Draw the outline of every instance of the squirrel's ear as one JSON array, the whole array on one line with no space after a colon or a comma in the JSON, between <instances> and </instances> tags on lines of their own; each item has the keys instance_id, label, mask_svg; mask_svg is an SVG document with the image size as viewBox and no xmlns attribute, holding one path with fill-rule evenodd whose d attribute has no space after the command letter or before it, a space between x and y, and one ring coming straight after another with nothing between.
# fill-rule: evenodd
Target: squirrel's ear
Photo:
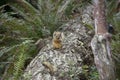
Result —
<instances>
[{"instance_id":1,"label":"squirrel's ear","mask_svg":"<svg viewBox=\"0 0 120 80\"><path fill-rule=\"evenodd\" d=\"M57 33L56 32L55 30L53 34Z\"/></svg>"},{"instance_id":2,"label":"squirrel's ear","mask_svg":"<svg viewBox=\"0 0 120 80\"><path fill-rule=\"evenodd\" d=\"M55 36L56 32L56 30L53 34L53 38Z\"/></svg>"}]
</instances>

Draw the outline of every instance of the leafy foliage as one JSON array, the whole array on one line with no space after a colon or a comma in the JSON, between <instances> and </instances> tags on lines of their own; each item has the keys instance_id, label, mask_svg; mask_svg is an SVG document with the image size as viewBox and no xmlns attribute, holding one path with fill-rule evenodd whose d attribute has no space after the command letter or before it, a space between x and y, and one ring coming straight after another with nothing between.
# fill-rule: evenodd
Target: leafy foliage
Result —
<instances>
[{"instance_id":1,"label":"leafy foliage","mask_svg":"<svg viewBox=\"0 0 120 80\"><path fill-rule=\"evenodd\" d=\"M120 45L120 13L119 8L120 10L119 5L120 5L119 1L115 0L111 0L111 1L108 0L107 3L108 4L107 7L107 19L108 23L112 24L114 29L115 29L115 34L113 34L113 38L111 42L112 42L111 46L112 44L112 49L113 57L115 61L116 68L117 72L117 76L119 80L120 79L119 75L120 75L119 71L120 73L120 64L119 66L120 62L119 59L120 61L120 49L119 51Z\"/></svg>"},{"instance_id":2,"label":"leafy foliage","mask_svg":"<svg viewBox=\"0 0 120 80\"><path fill-rule=\"evenodd\" d=\"M114 18L113 18L116 32L116 35L113 36L114 40L112 40L112 47L113 57L115 60L117 73L117 76L120 80L119 74L120 76L120 60L119 62L120 58L120 49L119 51L120 47L120 31L119 33L120 29L120 12L118 13L115 15L114 14Z\"/></svg>"},{"instance_id":3,"label":"leafy foliage","mask_svg":"<svg viewBox=\"0 0 120 80\"><path fill-rule=\"evenodd\" d=\"M28 47L29 45L27 44L31 42L28 40L27 40L21 44L17 52L19 53L17 53L18 55L16 58L16 60L14 64L14 71L13 76L14 74L14 80L20 79L18 78L22 75L20 74L23 73L22 67L23 68L24 68L25 62L26 58L27 60L27 55L29 55L25 53L28 53L26 51L28 50L26 50Z\"/></svg>"}]
</instances>

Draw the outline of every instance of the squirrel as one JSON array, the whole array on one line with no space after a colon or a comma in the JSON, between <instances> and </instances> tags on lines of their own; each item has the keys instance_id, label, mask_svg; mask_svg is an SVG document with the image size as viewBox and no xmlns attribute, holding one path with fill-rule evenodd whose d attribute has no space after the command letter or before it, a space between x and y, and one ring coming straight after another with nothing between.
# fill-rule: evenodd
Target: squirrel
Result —
<instances>
[{"instance_id":1,"label":"squirrel","mask_svg":"<svg viewBox=\"0 0 120 80\"><path fill-rule=\"evenodd\" d=\"M64 36L63 32L56 31L53 33L53 37L52 44L54 49L58 49L62 48L62 42L64 38Z\"/></svg>"}]
</instances>

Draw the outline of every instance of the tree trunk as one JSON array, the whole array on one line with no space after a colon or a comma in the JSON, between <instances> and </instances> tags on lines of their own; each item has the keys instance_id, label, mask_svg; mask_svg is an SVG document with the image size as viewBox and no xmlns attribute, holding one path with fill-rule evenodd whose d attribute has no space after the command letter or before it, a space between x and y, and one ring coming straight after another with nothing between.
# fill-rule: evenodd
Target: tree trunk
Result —
<instances>
[{"instance_id":1,"label":"tree trunk","mask_svg":"<svg viewBox=\"0 0 120 80\"><path fill-rule=\"evenodd\" d=\"M108 43L111 41L109 41L111 37L111 34L108 33L106 22L105 9L105 0L94 0L94 16L95 30L95 34L91 42L91 46L93 51L94 56L94 60L98 71L100 80L115 80L115 76L114 63L111 56L110 44Z\"/></svg>"}]
</instances>

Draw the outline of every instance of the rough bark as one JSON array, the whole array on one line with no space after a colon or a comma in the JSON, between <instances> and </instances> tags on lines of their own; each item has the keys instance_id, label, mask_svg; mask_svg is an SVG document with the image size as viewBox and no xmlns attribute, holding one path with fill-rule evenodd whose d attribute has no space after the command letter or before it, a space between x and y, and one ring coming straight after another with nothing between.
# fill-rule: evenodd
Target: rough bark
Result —
<instances>
[{"instance_id":1,"label":"rough bark","mask_svg":"<svg viewBox=\"0 0 120 80\"><path fill-rule=\"evenodd\" d=\"M100 80L115 80L115 76L114 63L111 56L110 44L109 44L110 42L111 34L108 33L106 23L105 8L105 0L94 0L94 16L95 30L95 34L91 42L91 46L93 51L95 64L96 64L97 69L99 73Z\"/></svg>"}]
</instances>

